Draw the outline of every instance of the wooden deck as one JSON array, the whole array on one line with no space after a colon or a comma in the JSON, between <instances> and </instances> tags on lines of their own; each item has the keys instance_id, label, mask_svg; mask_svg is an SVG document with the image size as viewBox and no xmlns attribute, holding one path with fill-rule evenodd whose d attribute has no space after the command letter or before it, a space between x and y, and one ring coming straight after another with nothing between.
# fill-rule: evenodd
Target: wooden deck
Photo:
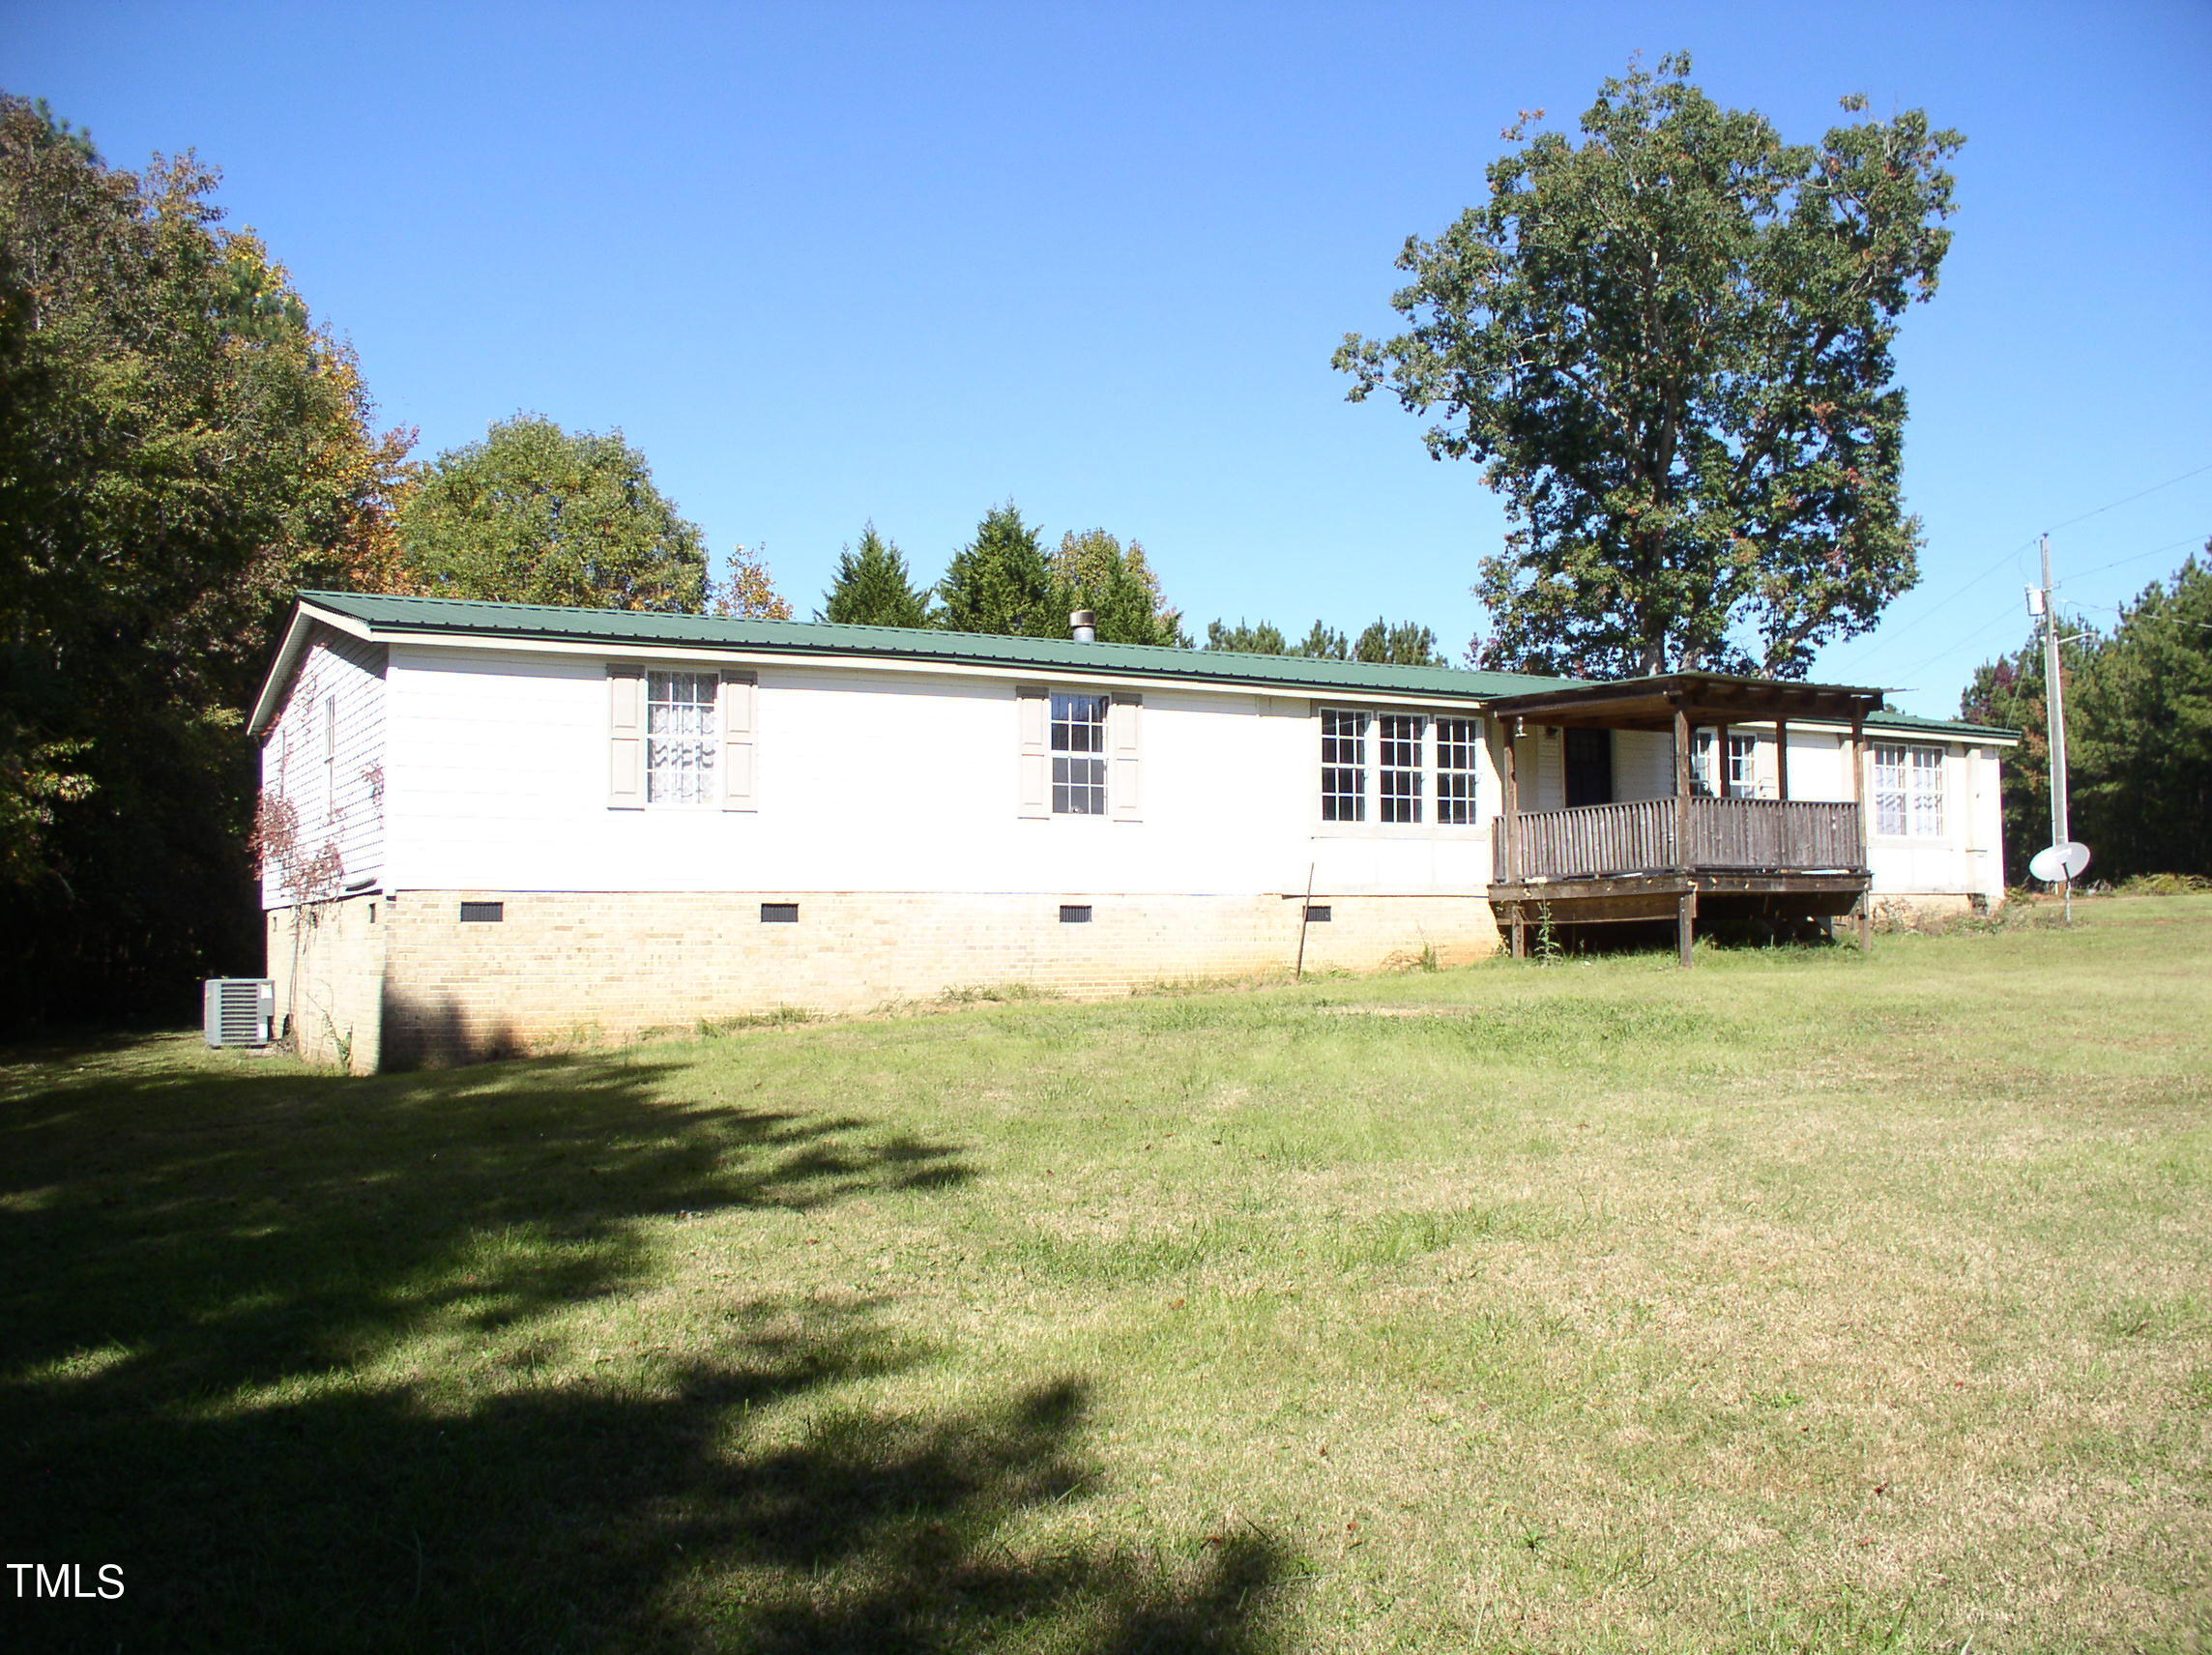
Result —
<instances>
[{"instance_id":1,"label":"wooden deck","mask_svg":"<svg viewBox=\"0 0 2212 1655\"><path fill-rule=\"evenodd\" d=\"M1880 689L1681 670L1610 682L1586 682L1499 698L1490 707L1505 737L1500 745L1504 810L1494 830L1494 874L1488 896L1518 955L1525 954L1528 927L1675 918L1682 965L1693 964L1693 931L1702 902L1719 918L1731 911L1780 929L1856 909L1861 945L1868 939L1864 720L1884 706ZM1533 812L1521 810L1519 747L1530 723L1554 730L1671 731L1674 782L1668 798ZM1697 732L1770 723L1774 729L1776 798L1722 798L1698 796ZM1853 798L1848 803L1790 798L1789 728L1791 720L1846 725ZM1585 797L1611 792L1585 782Z\"/></svg>"},{"instance_id":2,"label":"wooden deck","mask_svg":"<svg viewBox=\"0 0 2212 1655\"><path fill-rule=\"evenodd\" d=\"M1670 798L1519 814L1494 822L1494 878L1501 884L1537 880L1588 880L1622 875L1710 870L1790 872L1864 872L1865 856L1859 805L1848 802L1694 798L1684 801Z\"/></svg>"},{"instance_id":3,"label":"wooden deck","mask_svg":"<svg viewBox=\"0 0 2212 1655\"><path fill-rule=\"evenodd\" d=\"M1869 881L1860 805L1848 802L1694 798L1654 799L1520 814L1494 823L1495 878L1486 894L1517 958L1525 955L1530 927L1673 921L1678 929L1682 958L1688 964L1697 915L1807 921L1861 912Z\"/></svg>"}]
</instances>

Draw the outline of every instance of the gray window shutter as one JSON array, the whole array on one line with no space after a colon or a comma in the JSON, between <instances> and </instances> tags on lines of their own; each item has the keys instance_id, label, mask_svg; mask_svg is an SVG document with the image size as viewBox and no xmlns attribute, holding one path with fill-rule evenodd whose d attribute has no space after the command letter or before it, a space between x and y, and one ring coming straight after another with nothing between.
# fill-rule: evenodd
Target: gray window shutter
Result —
<instances>
[{"instance_id":1,"label":"gray window shutter","mask_svg":"<svg viewBox=\"0 0 2212 1655\"><path fill-rule=\"evenodd\" d=\"M610 664L606 667L609 689L609 751L610 772L608 804L610 808L643 808L645 800L645 671L641 666Z\"/></svg>"},{"instance_id":2,"label":"gray window shutter","mask_svg":"<svg viewBox=\"0 0 2212 1655\"><path fill-rule=\"evenodd\" d=\"M1142 821L1140 747L1141 694L1117 691L1112 697L1108 714L1108 742L1112 759L1110 785L1111 817L1117 821Z\"/></svg>"},{"instance_id":3,"label":"gray window shutter","mask_svg":"<svg viewBox=\"0 0 2212 1655\"><path fill-rule=\"evenodd\" d=\"M757 811L755 758L755 729L757 676L753 671L725 670L720 674L719 710L722 741L723 809L734 811Z\"/></svg>"},{"instance_id":4,"label":"gray window shutter","mask_svg":"<svg viewBox=\"0 0 2212 1655\"><path fill-rule=\"evenodd\" d=\"M1048 819L1051 813L1051 770L1049 745L1049 692L1041 686L1018 685L1016 691L1019 723L1020 816L1025 819Z\"/></svg>"}]
</instances>

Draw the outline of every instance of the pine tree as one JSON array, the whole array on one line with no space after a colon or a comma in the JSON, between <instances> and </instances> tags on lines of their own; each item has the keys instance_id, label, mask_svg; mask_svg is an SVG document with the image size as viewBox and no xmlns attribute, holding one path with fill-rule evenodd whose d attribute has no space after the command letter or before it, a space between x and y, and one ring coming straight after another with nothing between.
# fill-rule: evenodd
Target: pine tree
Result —
<instances>
[{"instance_id":1,"label":"pine tree","mask_svg":"<svg viewBox=\"0 0 2212 1655\"><path fill-rule=\"evenodd\" d=\"M1436 636L1431 628L1412 623L1389 624L1380 618L1362 631L1352 650L1353 658L1363 662L1441 668L1447 664L1436 649Z\"/></svg>"},{"instance_id":2,"label":"pine tree","mask_svg":"<svg viewBox=\"0 0 2212 1655\"><path fill-rule=\"evenodd\" d=\"M1366 663L1428 666L1447 665L1436 649L1434 630L1411 622L1392 624L1379 619L1360 633L1356 641L1348 640L1347 635L1317 619L1305 638L1294 645L1272 624L1248 624L1240 620L1234 627L1219 621L1209 623L1205 648L1341 661L1354 660Z\"/></svg>"},{"instance_id":3,"label":"pine tree","mask_svg":"<svg viewBox=\"0 0 2212 1655\"><path fill-rule=\"evenodd\" d=\"M1304 641L1290 653L1302 656L1321 659L1339 660L1351 659L1351 650L1345 635L1317 619Z\"/></svg>"},{"instance_id":4,"label":"pine tree","mask_svg":"<svg viewBox=\"0 0 2212 1655\"><path fill-rule=\"evenodd\" d=\"M1015 636L1067 637L1065 613L1057 612L1055 583L1036 529L1025 523L1012 501L990 509L979 523L975 540L955 554L937 590L943 603L938 624L949 630Z\"/></svg>"},{"instance_id":5,"label":"pine tree","mask_svg":"<svg viewBox=\"0 0 2212 1655\"><path fill-rule=\"evenodd\" d=\"M1205 650L1265 654L1285 655L1293 653L1284 634L1272 624L1265 622L1254 625L1241 621L1232 626L1216 619L1208 625Z\"/></svg>"},{"instance_id":6,"label":"pine tree","mask_svg":"<svg viewBox=\"0 0 2212 1655\"><path fill-rule=\"evenodd\" d=\"M857 551L851 544L844 548L817 619L834 624L920 628L931 624L929 592L914 587L907 563L895 544L881 537L872 521L865 523Z\"/></svg>"}]
</instances>

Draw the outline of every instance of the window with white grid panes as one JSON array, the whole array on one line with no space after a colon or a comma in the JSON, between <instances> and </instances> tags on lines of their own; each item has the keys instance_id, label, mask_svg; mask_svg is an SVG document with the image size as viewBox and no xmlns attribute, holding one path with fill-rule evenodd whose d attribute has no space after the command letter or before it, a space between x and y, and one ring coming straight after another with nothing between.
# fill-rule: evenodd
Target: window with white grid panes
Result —
<instances>
[{"instance_id":1,"label":"window with white grid panes","mask_svg":"<svg viewBox=\"0 0 2212 1655\"><path fill-rule=\"evenodd\" d=\"M1944 831L1943 755L1941 748L1914 746L1875 746L1874 755L1875 833L1894 837L1941 837Z\"/></svg>"},{"instance_id":2,"label":"window with white grid panes","mask_svg":"<svg viewBox=\"0 0 2212 1655\"><path fill-rule=\"evenodd\" d=\"M1752 798L1757 797L1757 737L1749 735L1725 734L1725 749L1721 745L1722 736L1710 729L1698 730L1692 749L1693 792L1701 797ZM1714 771L1717 764L1722 771L1717 784Z\"/></svg>"},{"instance_id":3,"label":"window with white grid panes","mask_svg":"<svg viewBox=\"0 0 2212 1655\"><path fill-rule=\"evenodd\" d=\"M1382 714L1378 718L1379 819L1384 823L1416 824L1422 820L1425 719L1417 715Z\"/></svg>"},{"instance_id":4,"label":"window with white grid panes","mask_svg":"<svg viewBox=\"0 0 2212 1655\"><path fill-rule=\"evenodd\" d=\"M1321 708L1321 820L1325 823L1372 823L1380 827L1478 827L1478 773L1483 737L1480 719L1366 709Z\"/></svg>"},{"instance_id":5,"label":"window with white grid panes","mask_svg":"<svg viewBox=\"0 0 2212 1655\"><path fill-rule=\"evenodd\" d=\"M647 674L647 719L646 741L647 798L649 803L707 804L713 801L718 678L716 674L653 671Z\"/></svg>"},{"instance_id":6,"label":"window with white grid panes","mask_svg":"<svg viewBox=\"0 0 2212 1655\"><path fill-rule=\"evenodd\" d=\"M1322 713L1322 818L1329 822L1358 822L1366 820L1366 745L1367 714L1357 711L1324 709Z\"/></svg>"},{"instance_id":7,"label":"window with white grid panes","mask_svg":"<svg viewBox=\"0 0 2212 1655\"><path fill-rule=\"evenodd\" d=\"M1731 734L1727 737L1727 776L1728 798L1748 798L1757 796L1756 757L1758 742L1754 736Z\"/></svg>"},{"instance_id":8,"label":"window with white grid panes","mask_svg":"<svg viewBox=\"0 0 2212 1655\"><path fill-rule=\"evenodd\" d=\"M1441 825L1473 825L1476 821L1476 759L1479 738L1476 719L1438 718L1435 722L1436 822Z\"/></svg>"},{"instance_id":9,"label":"window with white grid panes","mask_svg":"<svg viewBox=\"0 0 2212 1655\"><path fill-rule=\"evenodd\" d=\"M1106 814L1106 739L1108 695L1055 692L1050 697L1050 749L1052 757L1052 807L1054 814L1101 815Z\"/></svg>"}]
</instances>

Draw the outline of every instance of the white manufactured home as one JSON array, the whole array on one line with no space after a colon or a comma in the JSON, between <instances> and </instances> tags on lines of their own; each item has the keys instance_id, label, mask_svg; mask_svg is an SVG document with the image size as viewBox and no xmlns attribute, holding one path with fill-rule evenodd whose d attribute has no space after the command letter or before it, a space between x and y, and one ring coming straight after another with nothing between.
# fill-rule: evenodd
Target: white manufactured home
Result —
<instances>
[{"instance_id":1,"label":"white manufactured home","mask_svg":"<svg viewBox=\"0 0 2212 1655\"><path fill-rule=\"evenodd\" d=\"M1482 957L1529 924L1678 920L1680 931L1742 917L1789 925L1864 912L1871 902L1960 909L2002 894L1997 769L2011 733L1887 712L1877 691L1682 675L1623 684L1068 641L320 593L304 595L250 722L263 753L264 903L278 1011L302 1049L362 1070L452 1061L792 1008L844 1011L1016 984L1085 995L1188 978Z\"/></svg>"}]
</instances>

